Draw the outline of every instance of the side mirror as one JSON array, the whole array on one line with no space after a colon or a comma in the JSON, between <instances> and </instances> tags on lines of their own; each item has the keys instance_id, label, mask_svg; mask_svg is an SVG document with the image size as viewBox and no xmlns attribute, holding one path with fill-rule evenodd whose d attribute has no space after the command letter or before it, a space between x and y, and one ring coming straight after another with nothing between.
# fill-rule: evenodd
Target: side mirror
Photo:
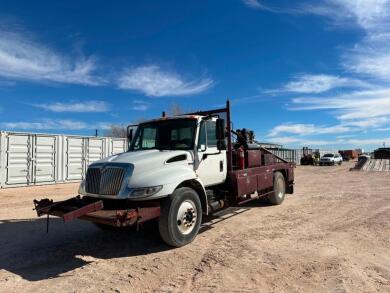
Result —
<instances>
[{"instance_id":1,"label":"side mirror","mask_svg":"<svg viewBox=\"0 0 390 293\"><path fill-rule=\"evenodd\" d=\"M224 150L226 150L226 145L225 140L218 140L217 143L217 148L219 151Z\"/></svg>"},{"instance_id":2,"label":"side mirror","mask_svg":"<svg viewBox=\"0 0 390 293\"><path fill-rule=\"evenodd\" d=\"M226 144L225 140L226 136L225 127L225 120L220 118L219 117L216 121L216 130L217 148L219 150L226 150Z\"/></svg>"},{"instance_id":3,"label":"side mirror","mask_svg":"<svg viewBox=\"0 0 390 293\"><path fill-rule=\"evenodd\" d=\"M220 118L219 117L216 121L216 138L218 141L226 139L225 138L225 120Z\"/></svg>"}]
</instances>

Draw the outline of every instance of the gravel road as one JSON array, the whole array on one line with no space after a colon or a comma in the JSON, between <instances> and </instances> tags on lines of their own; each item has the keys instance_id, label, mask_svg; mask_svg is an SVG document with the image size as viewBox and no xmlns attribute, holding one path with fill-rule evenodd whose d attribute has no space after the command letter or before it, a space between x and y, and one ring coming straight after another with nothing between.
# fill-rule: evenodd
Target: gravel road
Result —
<instances>
[{"instance_id":1,"label":"gravel road","mask_svg":"<svg viewBox=\"0 0 390 293\"><path fill-rule=\"evenodd\" d=\"M281 206L269 206L258 201L239 208L231 209L203 225L201 233L190 245L174 250L161 243L158 233L153 224L147 225L138 234L133 228L116 232L104 232L89 223L78 220L65 224L61 220L53 218L50 222L50 231L47 235L45 218L37 218L32 209L32 199L50 197L59 200L77 193L77 184L67 184L0 190L0 292L80 292L114 291L122 292L299 292L390 292L390 173L349 172L352 162L341 166L321 167L302 166L296 169L296 183L294 195L289 195Z\"/></svg>"}]
</instances>

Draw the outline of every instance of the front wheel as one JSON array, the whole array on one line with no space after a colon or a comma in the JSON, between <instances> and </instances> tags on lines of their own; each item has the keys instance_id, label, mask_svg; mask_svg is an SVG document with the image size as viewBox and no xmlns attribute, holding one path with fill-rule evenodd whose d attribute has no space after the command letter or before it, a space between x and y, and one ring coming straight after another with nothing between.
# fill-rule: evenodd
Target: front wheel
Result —
<instances>
[{"instance_id":1,"label":"front wheel","mask_svg":"<svg viewBox=\"0 0 390 293\"><path fill-rule=\"evenodd\" d=\"M274 175L273 185L274 191L271 195L268 195L268 200L271 204L276 205L278 205L282 203L285 197L286 187L285 179L282 173L280 172L275 172Z\"/></svg>"},{"instance_id":2,"label":"front wheel","mask_svg":"<svg viewBox=\"0 0 390 293\"><path fill-rule=\"evenodd\" d=\"M161 237L166 244L176 247L180 247L192 242L198 233L200 227L202 216L202 212L200 199L197 192L190 188L184 187L176 189L173 194L163 200L161 204L161 212L159 220L159 230Z\"/></svg>"}]
</instances>

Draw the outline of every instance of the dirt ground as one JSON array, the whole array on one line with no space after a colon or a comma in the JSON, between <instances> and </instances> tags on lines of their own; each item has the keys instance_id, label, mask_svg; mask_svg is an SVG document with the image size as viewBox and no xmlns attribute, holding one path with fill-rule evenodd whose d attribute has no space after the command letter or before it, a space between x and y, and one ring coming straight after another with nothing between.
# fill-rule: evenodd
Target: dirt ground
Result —
<instances>
[{"instance_id":1,"label":"dirt ground","mask_svg":"<svg viewBox=\"0 0 390 293\"><path fill-rule=\"evenodd\" d=\"M289 195L281 206L270 206L258 202L249 204L238 209L231 209L228 213L203 225L202 231L192 244L173 250L160 242L158 232L151 224L138 233L133 229L116 232L103 232L89 223L78 220L65 224L61 220L53 218L50 223L50 231L47 235L45 220L37 218L32 209L32 199L46 197L57 199L65 198L77 192L77 184L68 184L0 190L0 292L59 292L95 292L99 291L134 292L223 292L390 292L390 173L348 171L352 163L334 167L318 167L304 166L296 168L296 183L294 195Z\"/></svg>"}]
</instances>

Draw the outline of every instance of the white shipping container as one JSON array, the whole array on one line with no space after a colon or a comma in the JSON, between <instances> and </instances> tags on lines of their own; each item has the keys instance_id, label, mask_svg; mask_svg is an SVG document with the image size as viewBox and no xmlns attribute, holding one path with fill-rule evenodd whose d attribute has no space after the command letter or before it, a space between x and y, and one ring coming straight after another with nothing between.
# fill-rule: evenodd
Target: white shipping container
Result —
<instances>
[{"instance_id":1,"label":"white shipping container","mask_svg":"<svg viewBox=\"0 0 390 293\"><path fill-rule=\"evenodd\" d=\"M82 180L85 176L88 165L107 156L123 152L127 150L127 140L121 138L99 137L88 137L65 135L59 135L9 132L1 131L0 136L0 188L69 182Z\"/></svg>"}]
</instances>

